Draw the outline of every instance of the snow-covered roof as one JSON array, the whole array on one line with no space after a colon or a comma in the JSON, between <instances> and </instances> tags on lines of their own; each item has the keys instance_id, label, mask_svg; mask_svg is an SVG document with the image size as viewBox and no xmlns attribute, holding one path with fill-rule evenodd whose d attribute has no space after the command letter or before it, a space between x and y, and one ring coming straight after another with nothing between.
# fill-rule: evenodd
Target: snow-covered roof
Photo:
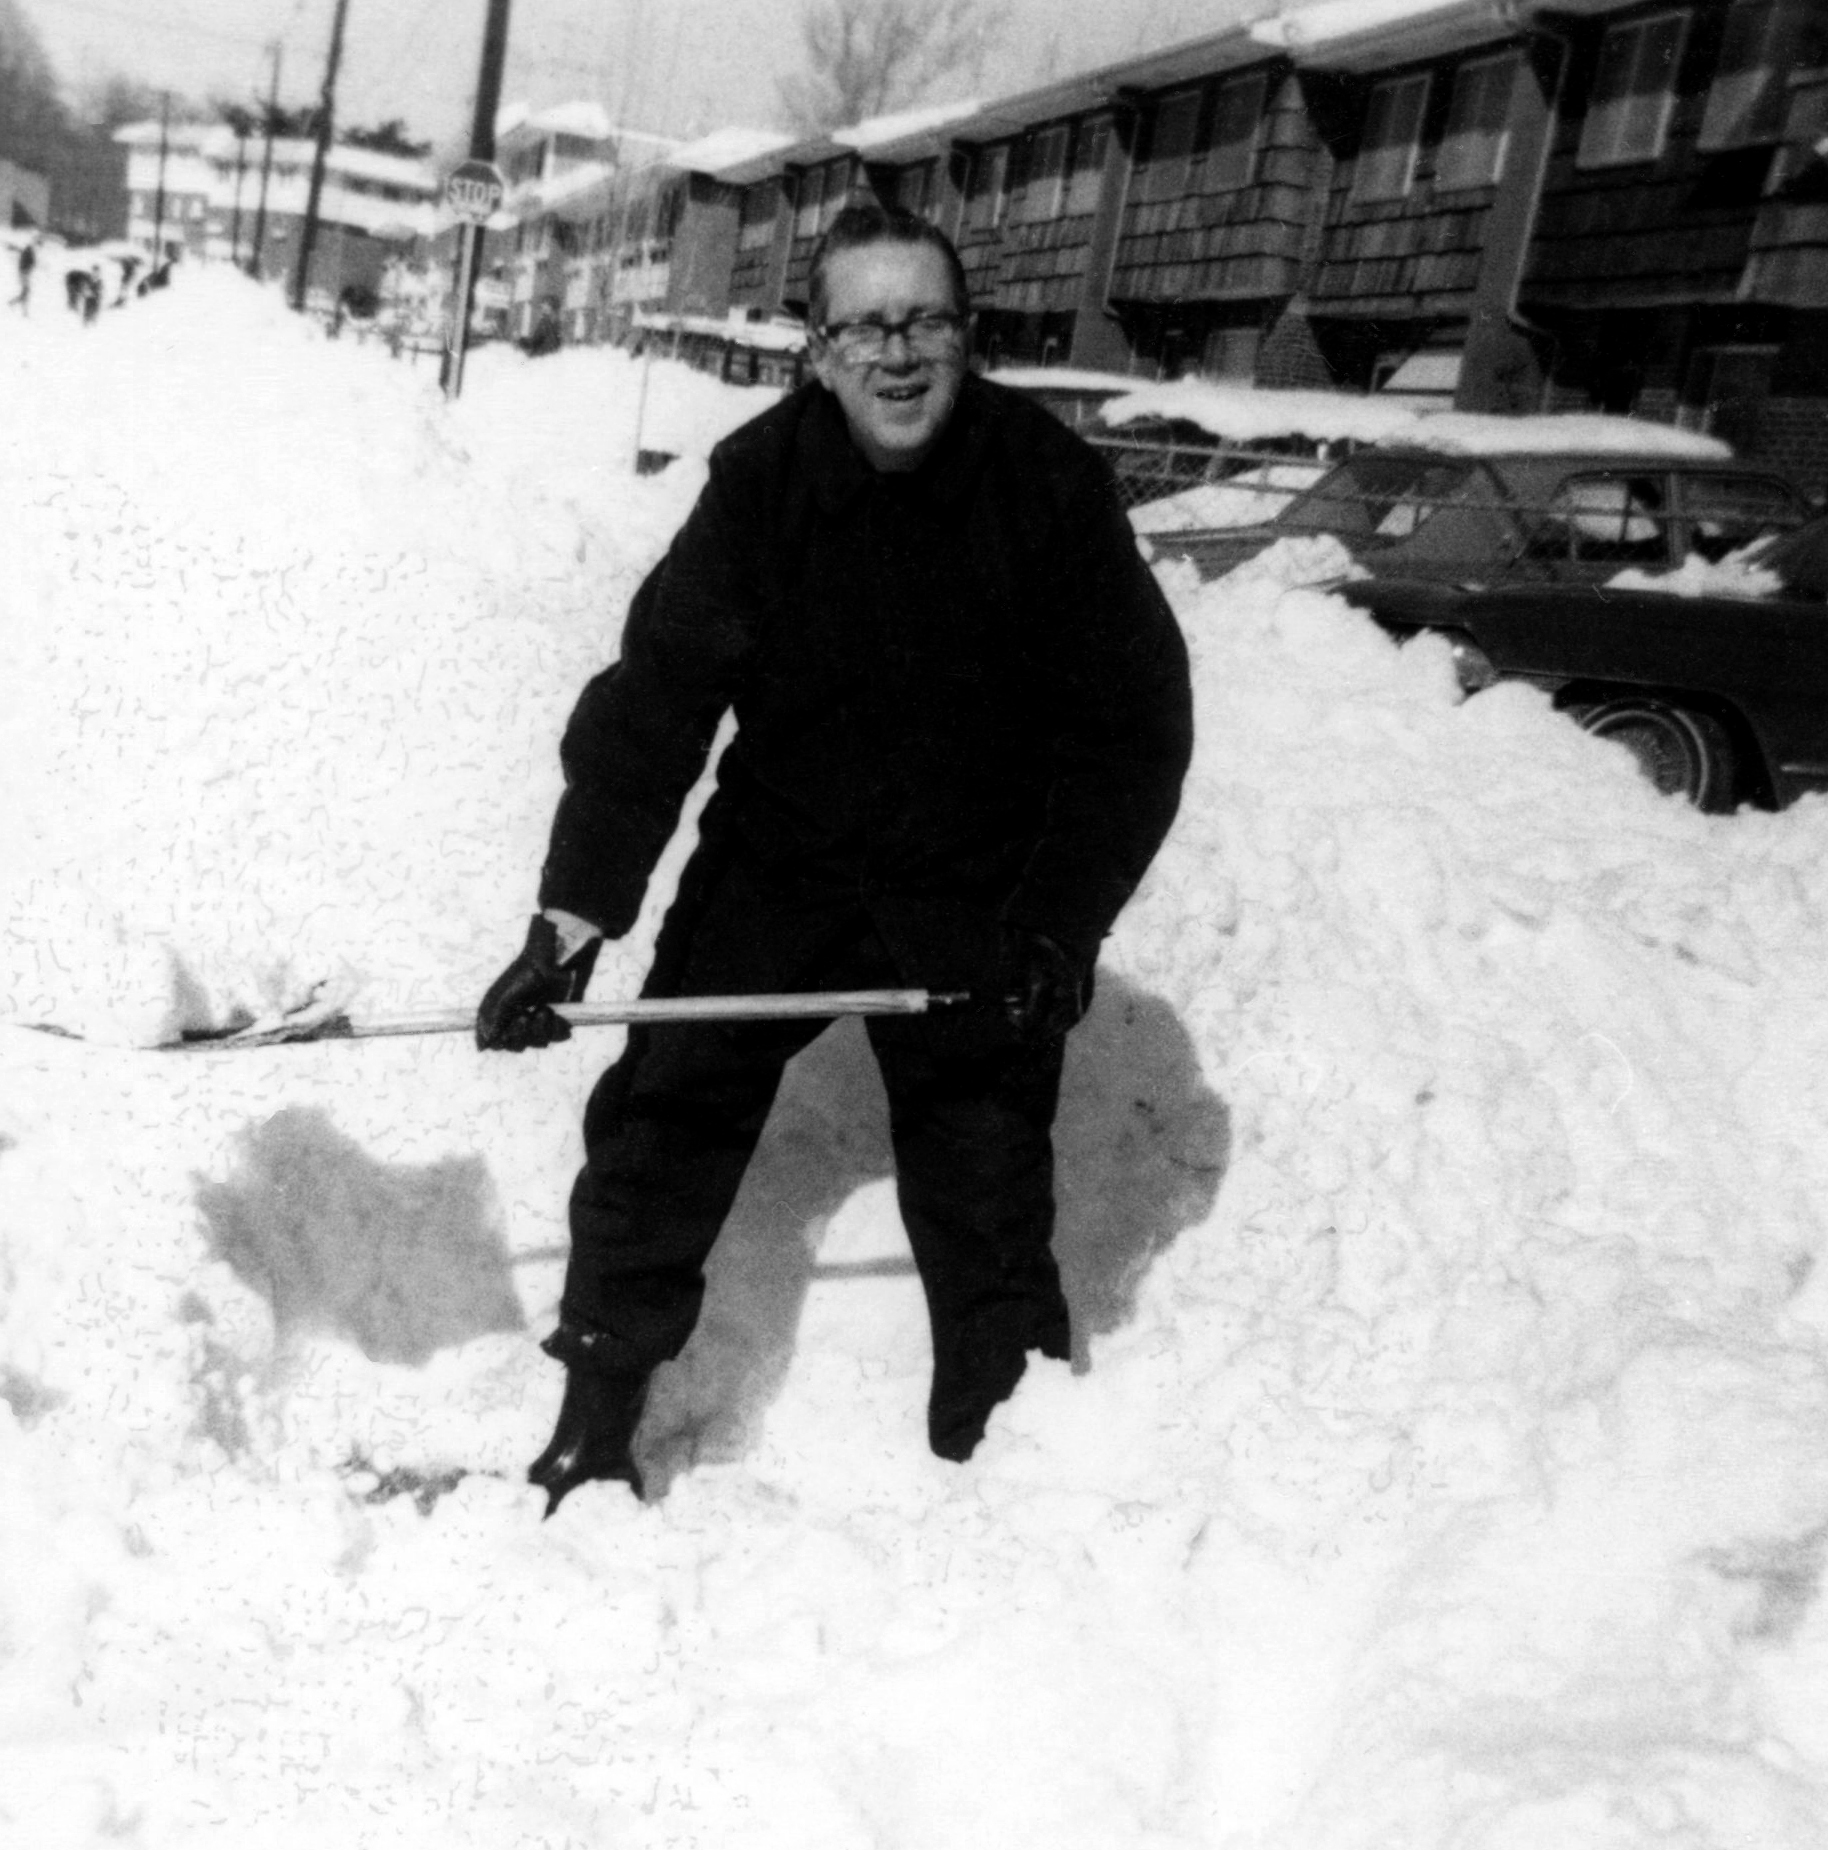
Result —
<instances>
[{"instance_id":1,"label":"snow-covered roof","mask_svg":"<svg viewBox=\"0 0 1828 1850\"><path fill-rule=\"evenodd\" d=\"M678 138L615 124L601 104L591 100L576 100L535 109L524 101L515 101L498 112L494 126L497 140L516 137L524 141L547 135L568 135L591 140L615 142L620 148L629 144L645 144L655 150L668 150L679 146Z\"/></svg>"},{"instance_id":2,"label":"snow-covered roof","mask_svg":"<svg viewBox=\"0 0 1828 1850\"><path fill-rule=\"evenodd\" d=\"M595 101L578 100L535 110L525 104L518 104L503 114L512 117L505 129L498 117L497 134L525 130L531 133L568 134L591 139L606 139L615 132L605 109Z\"/></svg>"},{"instance_id":3,"label":"snow-covered roof","mask_svg":"<svg viewBox=\"0 0 1828 1850\"><path fill-rule=\"evenodd\" d=\"M986 375L994 382L1025 390L1052 388L1060 390L1105 391L1128 394L1140 389L1136 376L1076 368L1027 366L994 369Z\"/></svg>"},{"instance_id":4,"label":"snow-covered roof","mask_svg":"<svg viewBox=\"0 0 1828 1850\"><path fill-rule=\"evenodd\" d=\"M516 192L523 211L541 208L558 208L612 181L618 170L612 163L601 161L586 161L525 189L525 197Z\"/></svg>"},{"instance_id":5,"label":"snow-covered roof","mask_svg":"<svg viewBox=\"0 0 1828 1850\"><path fill-rule=\"evenodd\" d=\"M796 137L783 131L741 126L731 126L716 130L704 136L676 147L665 156L666 163L683 171L725 177L756 162L766 163L770 157L793 145Z\"/></svg>"},{"instance_id":6,"label":"snow-covered roof","mask_svg":"<svg viewBox=\"0 0 1828 1850\"><path fill-rule=\"evenodd\" d=\"M657 332L677 332L707 335L731 340L759 350L796 353L805 347L806 330L803 324L780 318L761 321L751 321L739 310L722 317L643 310L635 312L633 323L636 328Z\"/></svg>"},{"instance_id":7,"label":"snow-covered roof","mask_svg":"<svg viewBox=\"0 0 1828 1850\"><path fill-rule=\"evenodd\" d=\"M1730 447L1715 437L1645 420L1596 414L1508 416L1437 409L1378 397L1310 390L1267 390L1195 380L1143 386L1104 406L1101 416L1114 426L1149 417L1182 419L1223 440L1247 442L1287 437L1420 447L1467 454L1594 452L1719 458L1731 455Z\"/></svg>"},{"instance_id":8,"label":"snow-covered roof","mask_svg":"<svg viewBox=\"0 0 1828 1850\"><path fill-rule=\"evenodd\" d=\"M395 155L334 140L327 153L326 170L337 175L362 178L431 195L438 191L440 183L430 162L424 158ZM235 161L238 138L226 123L175 125L166 130L165 141L170 151L222 163ZM307 163L315 157L316 142L310 137L280 137L272 142L275 160L282 165ZM153 121L128 125L116 131L113 140L131 149L157 148L161 137L161 124ZM248 141L264 149L265 139L254 135Z\"/></svg>"},{"instance_id":9,"label":"snow-covered roof","mask_svg":"<svg viewBox=\"0 0 1828 1850\"><path fill-rule=\"evenodd\" d=\"M1274 16L1253 21L1248 30L1255 43L1304 59L1349 67L1363 58L1389 59L1398 56L1453 49L1478 39L1519 30L1519 11L1513 0L1315 0L1310 4L1285 9Z\"/></svg>"},{"instance_id":10,"label":"snow-covered roof","mask_svg":"<svg viewBox=\"0 0 1828 1850\"><path fill-rule=\"evenodd\" d=\"M976 99L924 106L874 118L833 131L833 141L865 153L886 153L894 144L921 141L938 130L978 113L983 106Z\"/></svg>"}]
</instances>

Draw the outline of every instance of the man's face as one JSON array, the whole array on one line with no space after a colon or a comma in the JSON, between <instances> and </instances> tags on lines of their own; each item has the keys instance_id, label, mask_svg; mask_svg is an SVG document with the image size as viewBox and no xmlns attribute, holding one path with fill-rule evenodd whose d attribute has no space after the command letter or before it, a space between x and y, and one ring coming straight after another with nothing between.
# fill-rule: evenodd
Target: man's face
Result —
<instances>
[{"instance_id":1,"label":"man's face","mask_svg":"<svg viewBox=\"0 0 1828 1850\"><path fill-rule=\"evenodd\" d=\"M832 343L815 337L812 360L817 378L839 399L854 441L872 466L881 471L906 471L917 467L941 435L956 404L965 370L965 342L961 332L941 353L917 353L907 335L891 337L878 360L862 363L847 362ZM825 326L867 321L893 325L921 315L958 313L949 268L940 252L926 245L881 242L836 252L827 265Z\"/></svg>"}]
</instances>

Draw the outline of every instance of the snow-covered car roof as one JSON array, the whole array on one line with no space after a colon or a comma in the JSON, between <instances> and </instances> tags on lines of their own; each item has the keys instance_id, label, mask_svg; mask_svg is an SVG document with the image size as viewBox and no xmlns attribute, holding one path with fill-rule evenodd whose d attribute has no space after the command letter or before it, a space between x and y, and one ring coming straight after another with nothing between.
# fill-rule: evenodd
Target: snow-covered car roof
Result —
<instances>
[{"instance_id":1,"label":"snow-covered car roof","mask_svg":"<svg viewBox=\"0 0 1828 1850\"><path fill-rule=\"evenodd\" d=\"M1730 446L1715 437L1641 419L1589 413L1514 416L1440 409L1366 395L1300 389L1274 390L1196 380L1144 386L1112 399L1100 412L1101 421L1114 429L1145 418L1188 422L1219 440L1246 443L1289 437L1423 448L1467 455L1575 453L1720 459L1732 456Z\"/></svg>"}]
</instances>

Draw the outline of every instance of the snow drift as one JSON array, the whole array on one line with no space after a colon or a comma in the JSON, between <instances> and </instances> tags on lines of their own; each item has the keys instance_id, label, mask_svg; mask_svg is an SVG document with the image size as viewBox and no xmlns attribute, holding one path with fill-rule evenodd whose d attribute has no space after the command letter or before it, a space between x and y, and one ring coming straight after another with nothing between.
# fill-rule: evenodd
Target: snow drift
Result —
<instances>
[{"instance_id":1,"label":"snow drift","mask_svg":"<svg viewBox=\"0 0 1828 1850\"><path fill-rule=\"evenodd\" d=\"M1257 574L1213 585L1168 578L1195 657L1200 745L1179 825L1105 954L1097 1006L1073 1041L1061 1128L1061 1255L1079 1327L1075 1364L1037 1364L966 1468L921 1449L925 1324L895 1210L881 1106L860 1035L835 1029L798 1062L716 1260L704 1325L658 1390L642 1442L656 1501L589 1486L546 1525L520 1473L546 1433L559 1383L535 1347L557 1296L578 1105L614 1034L515 1060L449 1040L171 1056L135 1044L336 990L375 1008L472 997L518 942L555 786L554 737L581 679L611 654L627 594L688 506L710 440L766 402L657 365L645 401L685 460L655 479L633 474L640 369L614 353L478 354L464 402L442 405L426 372L314 334L240 280L188 275L84 331L48 311L0 326L4 586L8 1014L0 1035L0 1833L36 1846L616 1844L1137 1850L1814 1850L1828 1827L1828 1624L1818 1592L1828 1517L1828 1285L1822 1281L1828 808L1708 819L1654 796L1627 760L1513 686L1461 703L1442 647L1397 648L1337 600ZM603 993L636 983L666 884L599 976Z\"/></svg>"}]
</instances>

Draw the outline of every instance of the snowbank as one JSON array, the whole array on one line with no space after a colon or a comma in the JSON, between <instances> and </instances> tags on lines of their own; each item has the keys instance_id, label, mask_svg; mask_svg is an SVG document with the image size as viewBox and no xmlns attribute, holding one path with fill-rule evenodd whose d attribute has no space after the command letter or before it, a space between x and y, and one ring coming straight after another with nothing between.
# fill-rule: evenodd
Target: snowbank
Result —
<instances>
[{"instance_id":1,"label":"snowbank","mask_svg":"<svg viewBox=\"0 0 1828 1850\"><path fill-rule=\"evenodd\" d=\"M1367 620L1257 563L1251 579L1165 575L1195 656L1199 747L1179 825L1103 958L1098 1003L1073 1040L1060 1127L1060 1251L1078 1328L1077 1364L1037 1364L966 1468L924 1453L925 1322L895 1210L882 1105L860 1035L835 1030L796 1065L716 1260L699 1335L660 1382L641 1443L656 1501L588 1486L547 1525L520 1474L546 1434L559 1383L535 1347L558 1293L577 1109L614 1033L521 1059L479 1057L461 1038L181 1056L0 1030L0 1838L36 1846L629 1844L805 1850L1388 1850L1816 1850L1828 1829L1828 1276L1826 1272L1828 805L1710 819L1652 794L1627 759L1512 685L1461 704L1443 644L1396 648ZM459 407L382 354L324 341L241 284L194 277L85 331L61 314L1 325L3 581L9 1008L122 1042L336 981L372 1003L472 996L518 941L554 785L552 738L582 677L611 653L627 594L690 500L693 466L634 476L640 370L610 354L480 355ZM646 414L702 439L764 401L654 366ZM633 986L652 911L597 984Z\"/></svg>"},{"instance_id":2,"label":"snowbank","mask_svg":"<svg viewBox=\"0 0 1828 1850\"><path fill-rule=\"evenodd\" d=\"M1631 567L1613 576L1607 584L1622 589L1647 590L1682 597L1730 597L1754 600L1782 595L1786 586L1780 574L1764 567L1750 555L1754 548L1743 548L1714 562L1692 552L1676 570L1654 573Z\"/></svg>"}]
</instances>

